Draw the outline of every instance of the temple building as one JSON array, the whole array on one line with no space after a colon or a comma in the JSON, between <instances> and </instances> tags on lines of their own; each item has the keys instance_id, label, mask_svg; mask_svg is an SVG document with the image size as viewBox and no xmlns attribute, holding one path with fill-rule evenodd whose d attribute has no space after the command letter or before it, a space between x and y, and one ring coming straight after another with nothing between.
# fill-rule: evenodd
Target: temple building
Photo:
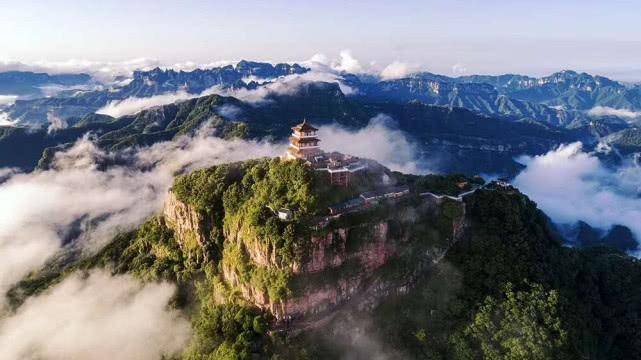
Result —
<instances>
[{"instance_id":1,"label":"temple building","mask_svg":"<svg viewBox=\"0 0 641 360\"><path fill-rule=\"evenodd\" d=\"M287 150L286 159L300 159L310 161L314 159L314 157L321 155L322 151L318 144L320 141L317 136L318 129L308 124L305 119L302 123L292 127L293 133L289 138L290 144Z\"/></svg>"},{"instance_id":2,"label":"temple building","mask_svg":"<svg viewBox=\"0 0 641 360\"><path fill-rule=\"evenodd\" d=\"M356 157L335 152L327 153L322 150L319 145L320 140L317 135L318 129L308 123L305 119L302 123L292 127L293 132L289 139L290 143L286 153L283 158L287 160L301 159L309 166L318 171L324 171L328 173L331 184L342 186L346 186L351 183L356 173L367 168L367 163Z\"/></svg>"}]
</instances>

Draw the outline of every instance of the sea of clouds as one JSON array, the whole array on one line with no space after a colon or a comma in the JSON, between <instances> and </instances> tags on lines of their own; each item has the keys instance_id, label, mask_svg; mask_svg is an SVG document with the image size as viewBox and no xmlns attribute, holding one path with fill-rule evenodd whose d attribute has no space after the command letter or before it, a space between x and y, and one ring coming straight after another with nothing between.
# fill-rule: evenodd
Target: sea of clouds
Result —
<instances>
[{"instance_id":1,"label":"sea of clouds","mask_svg":"<svg viewBox=\"0 0 641 360\"><path fill-rule=\"evenodd\" d=\"M379 77L386 80L404 77L420 70L418 66L396 61L383 68L378 67L375 63L364 65L352 55L349 50L342 50L338 58L330 60L326 55L319 54L299 63L312 69L304 74L294 74L272 79L263 79L249 78L245 81L258 80L262 85L255 89L223 89L219 87L213 87L197 94L191 94L185 91L171 92L150 97L135 97L112 101L96 112L116 117L134 114L142 110L212 94L236 97L251 104L259 105L269 101L269 96L294 94L304 85L314 82L326 82L337 83L344 94L351 95L358 91L345 84L341 75L343 72ZM0 71L14 70L47 72L51 74L68 73L88 73L99 81L112 86L122 86L128 83L133 70L149 70L157 67L188 71L200 68L204 69L236 63L231 61L221 61L205 64L190 62L165 64L153 59L140 58L121 62L104 62L80 60L73 60L61 62L42 62L26 63L15 61L0 61ZM67 88L55 87L46 87L42 89L49 97ZM17 98L13 96L0 97L0 104L10 105ZM80 90L100 90L98 83L78 88ZM9 119L4 119L5 126L9 124Z\"/></svg>"},{"instance_id":2,"label":"sea of clouds","mask_svg":"<svg viewBox=\"0 0 641 360\"><path fill-rule=\"evenodd\" d=\"M192 94L185 91L180 91L162 94L149 97L133 97L121 100L115 100L96 111L96 113L117 117L134 114L143 110L162 105L169 104L194 98L215 94L226 96L232 96L251 104L258 105L263 104L269 101L269 96L286 95L293 95L304 85L316 82L325 82L338 83L342 92L347 95L353 94L355 90L344 84L341 77L334 71L326 71L331 68L316 66L315 70L302 74L294 74L272 79L244 79L248 81L260 80L262 85L255 89L238 88L234 89L226 89L216 86L207 89L201 93Z\"/></svg>"},{"instance_id":3,"label":"sea of clouds","mask_svg":"<svg viewBox=\"0 0 641 360\"><path fill-rule=\"evenodd\" d=\"M18 98L18 96L14 95L0 95L0 106L6 105L10 105L14 103Z\"/></svg>"},{"instance_id":4,"label":"sea of clouds","mask_svg":"<svg viewBox=\"0 0 641 360\"><path fill-rule=\"evenodd\" d=\"M99 164L114 156L99 149L88 136L79 141L68 151L56 154L52 170L27 173L14 173L0 185L0 258L7 259L0 264L0 292L4 293L10 285L41 264L62 246L61 230L83 217L87 221L102 219L88 229L81 236L86 243L101 245L118 231L129 229L137 225L160 208L176 173L221 163L278 154L278 146L261 142L227 141L205 135L210 129L205 128L193 137L185 137L176 141L160 143L150 147L130 152L128 165L113 166L101 171Z\"/></svg>"},{"instance_id":5,"label":"sea of clouds","mask_svg":"<svg viewBox=\"0 0 641 360\"><path fill-rule=\"evenodd\" d=\"M85 251L95 251L120 231L133 229L160 209L175 174L220 163L281 154L287 145L243 140L227 141L210 136L213 131L206 126L195 135L117 154L99 149L88 135L68 150L57 154L50 170L26 173L11 169L0 169L0 271L0 290L2 294L30 272L38 269L63 248L69 228L80 222L80 234L74 242ZM29 299L14 312L6 310L0 316L0 358L94 359L107 354L112 358L158 359L162 354L176 354L190 338L188 320L167 306L175 290L171 283L143 284L129 276L116 276L97 270L84 277L72 276L45 292ZM641 170L633 161L615 169L604 166L597 157L584 151L580 142L561 146L543 155L519 158L526 167L514 180L514 185L530 197L557 223L573 223L580 219L604 230L615 224L627 225L641 240ZM313 69L309 73L270 79L265 85L253 90L211 88L200 94L178 92L146 98L131 98L107 104L100 112L116 117L135 113L147 108L215 93L234 96L257 107L269 101L270 96L292 94L311 81L337 82L346 95L356 92L342 81L341 72L371 74L373 64L363 65L346 50L335 61L318 54L304 64ZM394 119L380 113L364 128L357 130L346 129L336 124L321 127L319 132L324 150L341 152L374 159L394 170L410 173L430 173L430 162L418 154L416 145L394 126ZM49 72L85 71L108 78L146 66L153 67L158 63L141 61L121 64L89 63L46 64ZM407 64L395 62L377 72L384 80L407 76L418 68ZM615 109L593 109L593 116L614 115L631 118L639 114ZM219 114L233 120L242 119L242 109L231 105L219 108ZM125 163L104 169L101 165L125 157ZM65 125L59 121L51 121L52 131ZM12 123L0 113L0 125ZM185 64L184 69L204 67L196 64ZM9 104L16 99L4 97L0 101Z\"/></svg>"},{"instance_id":6,"label":"sea of clouds","mask_svg":"<svg viewBox=\"0 0 641 360\"><path fill-rule=\"evenodd\" d=\"M630 160L623 165L615 169L607 167L594 154L584 151L582 144L579 142L560 146L543 155L531 157L524 156L519 159L526 167L514 180L514 185L536 202L555 222L562 224L573 224L580 220L605 230L616 224L624 225L630 228L638 240L641 240L641 169L637 163Z\"/></svg>"},{"instance_id":7,"label":"sea of clouds","mask_svg":"<svg viewBox=\"0 0 641 360\"><path fill-rule=\"evenodd\" d=\"M48 259L62 249L69 228L80 221L80 234L75 241L77 246L87 251L94 251L102 246L118 232L134 228L160 209L175 175L181 172L227 162L280 154L285 146L240 140L228 141L209 136L212 130L204 127L197 135L119 154L127 158L127 165L119 165L103 170L99 164L113 160L115 155L100 150L89 137L80 140L68 151L57 154L51 170L28 173L20 173L13 169L0 169L0 259L0 292L4 295L10 287L30 272L43 266ZM163 283L143 285L129 276L111 277L103 272L95 272L87 278L72 277L42 294L30 299L13 314L6 309L0 320L0 358L94 359L107 354L117 354L116 358L157 359L162 352L171 353L179 349L189 337L188 322L167 308L167 304L175 289L173 285Z\"/></svg>"},{"instance_id":8,"label":"sea of clouds","mask_svg":"<svg viewBox=\"0 0 641 360\"><path fill-rule=\"evenodd\" d=\"M156 360L165 355L177 355L192 336L189 322L178 311L168 309L167 304L175 291L174 286L168 283L156 283L142 284L129 275L113 276L102 270L95 270L86 277L74 274L43 294L28 299L15 313L0 322L0 359L49 359L53 360L76 359L129 359Z\"/></svg>"},{"instance_id":9,"label":"sea of clouds","mask_svg":"<svg viewBox=\"0 0 641 360\"><path fill-rule=\"evenodd\" d=\"M102 219L85 230L81 237L86 244L103 244L117 232L135 227L160 208L176 173L221 163L266 156L277 156L284 152L285 144L237 140L227 141L209 136L211 129L204 127L193 137L185 137L124 153L128 164L108 167L105 171L100 164L114 162L115 155L98 148L88 135L66 151L57 153L50 170L27 173L20 173L13 169L1 169L0 196L0 257L7 259L0 264L0 292L4 293L13 284L30 271L39 267L62 246L61 232L82 217L86 223L96 219ZM329 151L338 151L374 159L393 169L416 173L424 172L414 146L400 131L388 127L389 117L381 114L370 121L369 125L359 131L350 131L335 125L321 127L320 135L324 140L323 147ZM237 109L224 109L235 114Z\"/></svg>"},{"instance_id":10,"label":"sea of clouds","mask_svg":"<svg viewBox=\"0 0 641 360\"><path fill-rule=\"evenodd\" d=\"M143 110L158 106L170 104L194 98L210 95L216 93L219 87L213 87L205 90L203 92L195 94L191 94L185 91L181 91L162 94L149 97L132 97L121 100L114 100L96 111L97 114L102 114L111 116L116 118L122 116L135 114Z\"/></svg>"},{"instance_id":11,"label":"sea of clouds","mask_svg":"<svg viewBox=\"0 0 641 360\"><path fill-rule=\"evenodd\" d=\"M213 130L206 125L194 135L145 147L112 153L99 149L89 135L78 141L70 149L56 154L50 170L24 173L14 169L0 168L0 259L0 302L4 302L5 292L32 271L39 269L70 241L84 252L93 252L105 245L116 233L135 228L147 218L160 210L176 174L221 163L282 154L287 145L254 141L228 140L212 137ZM143 284L129 276L113 276L97 269L86 277L72 276L45 292L29 299L13 313L7 308L0 310L0 358L92 359L108 354L121 358L156 359L161 354L171 354L180 350L190 336L188 321L166 306L175 290L173 285L166 283ZM392 120L383 114L371 119L369 126L359 131L350 131L336 125L321 127L320 133L327 141L327 150L337 150L375 159L396 170L420 171L413 144L391 126ZM219 109L224 116L242 117L242 111L234 106ZM81 231L74 239L67 239L71 226Z\"/></svg>"},{"instance_id":12,"label":"sea of clouds","mask_svg":"<svg viewBox=\"0 0 641 360\"><path fill-rule=\"evenodd\" d=\"M0 111L0 126L12 126L14 125L14 121L11 120L8 115L4 112Z\"/></svg>"}]
</instances>

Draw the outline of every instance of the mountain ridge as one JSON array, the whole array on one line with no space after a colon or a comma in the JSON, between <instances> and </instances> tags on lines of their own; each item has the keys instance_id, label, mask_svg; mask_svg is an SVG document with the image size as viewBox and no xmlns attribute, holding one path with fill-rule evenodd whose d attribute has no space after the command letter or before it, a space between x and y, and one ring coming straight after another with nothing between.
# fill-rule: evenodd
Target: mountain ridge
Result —
<instances>
[{"instance_id":1,"label":"mountain ridge","mask_svg":"<svg viewBox=\"0 0 641 360\"><path fill-rule=\"evenodd\" d=\"M599 107L637 111L641 109L641 86L627 86L602 76L566 70L539 78L515 74L493 75L471 75L452 77L426 72L416 72L402 78L386 80L369 76L340 73L345 83L359 89L356 95L369 98L376 101L404 101L420 100L433 105L466 108L489 116L501 116L518 120L526 119L566 127L578 127L588 124L594 116L587 112L592 108ZM86 115L114 100L120 100L130 97L147 97L180 91L195 95L214 86L219 86L223 89L254 88L262 86L252 80L259 79L270 79L313 71L298 64L273 64L243 60L234 65L188 71L156 68L148 71L134 70L131 82L117 88L83 93L72 97L66 96L43 100L20 101L7 109L9 117L27 124L46 123L46 114L50 111L56 111L61 118Z\"/></svg>"},{"instance_id":2,"label":"mountain ridge","mask_svg":"<svg viewBox=\"0 0 641 360\"><path fill-rule=\"evenodd\" d=\"M570 142L587 135L579 132L533 123L511 121L487 117L461 108L450 108L427 105L421 102L399 103L382 103L361 102L356 98L345 96L336 83L315 83L305 84L296 94L271 94L266 104L256 107L232 97L213 95L187 100L179 103L160 106L116 119L101 115L89 115L69 121L70 128L53 131L20 129L5 130L4 136L0 137L0 148L4 154L12 154L12 146L22 138L33 138L31 142L27 141L31 156L30 163L33 167L45 148L72 142L88 131L95 133L99 145L108 149L121 149L128 146L149 145L195 131L207 121L220 130L218 136L243 136L255 139L269 138L283 141L289 134L290 128L304 118L318 125L338 124L353 131L366 127L372 118L384 113L396 121L398 129L418 146L419 154L424 153L432 157L443 156L438 167L444 171L464 172L471 175L492 171L498 173L514 174L520 167L512 158L524 154L540 154L563 142ZM221 109L225 105L234 107L239 114L236 119L222 116ZM4 166L29 166L27 162L17 163L9 158L1 159Z\"/></svg>"},{"instance_id":3,"label":"mountain ridge","mask_svg":"<svg viewBox=\"0 0 641 360\"><path fill-rule=\"evenodd\" d=\"M82 73L56 74L51 75L46 73L42 73L27 71L9 71L5 72L0 72L0 95L29 96L27 97L44 96L42 87L54 85L63 86L86 85L90 83L92 79L90 75Z\"/></svg>"},{"instance_id":4,"label":"mountain ridge","mask_svg":"<svg viewBox=\"0 0 641 360\"><path fill-rule=\"evenodd\" d=\"M158 67L148 71L134 71L130 82L125 85L110 89L69 94L64 96L29 100L18 100L12 105L5 109L5 113L13 120L22 125L41 126L48 123L48 115L52 113L63 120L74 117L81 117L94 112L106 105L110 102L135 97L146 97L182 91L191 94L198 94L217 85L222 89L249 86L241 80L247 76L258 75L272 78L294 74L301 74L309 70L298 65L280 64L275 65L245 61L241 61L235 66L230 65L208 69L196 69L192 71L176 71L171 69L163 70Z\"/></svg>"}]
</instances>

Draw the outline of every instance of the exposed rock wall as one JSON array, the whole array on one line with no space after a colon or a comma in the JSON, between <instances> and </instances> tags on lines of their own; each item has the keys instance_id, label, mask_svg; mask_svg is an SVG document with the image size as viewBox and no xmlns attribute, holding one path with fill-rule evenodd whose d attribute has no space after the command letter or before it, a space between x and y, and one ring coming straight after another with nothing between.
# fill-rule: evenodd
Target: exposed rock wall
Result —
<instances>
[{"instance_id":1,"label":"exposed rock wall","mask_svg":"<svg viewBox=\"0 0 641 360\"><path fill-rule=\"evenodd\" d=\"M346 246L349 236L350 229L339 228L323 236L312 236L311 240L312 248L309 256L303 264L295 264L291 267L295 276L302 276L319 274L322 278L323 272L341 268L347 261L359 264L357 271L342 274L333 283L307 287L302 294L297 294L284 302L272 302L266 292L255 288L241 280L239 275L229 268L223 267L223 278L242 293L243 298L262 308L270 310L279 320L287 316L296 317L320 313L347 301L362 289L365 280L371 272L384 265L390 257L396 253L396 245L388 236L388 223L384 221L379 223L367 225L372 227L372 237L354 252L347 252ZM267 249L257 244L244 247L249 257L257 266L273 266L272 258L273 249Z\"/></svg>"},{"instance_id":2,"label":"exposed rock wall","mask_svg":"<svg viewBox=\"0 0 641 360\"><path fill-rule=\"evenodd\" d=\"M174 194L170 192L163 208L163 216L166 223L174 231L181 246L187 241L192 239L196 240L198 244L203 245L207 242L207 232L205 229L205 220L193 207L178 200Z\"/></svg>"},{"instance_id":3,"label":"exposed rock wall","mask_svg":"<svg viewBox=\"0 0 641 360\"><path fill-rule=\"evenodd\" d=\"M438 262L446 253L447 248L438 247L430 248L422 255L423 261L407 278L391 281L380 277L376 271L383 268L407 246L408 239L391 237L389 218L342 228L335 228L322 235L311 235L309 253L301 263L289 264L294 278L303 286L286 300L281 302L275 302L270 299L266 290L255 288L232 268L222 266L222 277L232 288L237 289L243 298L259 307L270 311L279 319L318 315L350 302L370 307L379 298L394 292L405 292L413 282L412 278L419 275L422 267ZM174 195L170 194L164 208L163 214L167 223L175 232L181 244L193 237L201 245L207 241L205 219L192 207L179 201ZM276 267L276 250L273 246L254 239L245 239L248 235L239 231L231 235L227 233L225 241L231 241L242 247L252 265L258 267ZM464 231L466 221L462 218L452 224L452 234L455 239ZM440 205L427 202L423 204L434 209Z\"/></svg>"},{"instance_id":4,"label":"exposed rock wall","mask_svg":"<svg viewBox=\"0 0 641 360\"><path fill-rule=\"evenodd\" d=\"M357 260L362 266L364 271L372 271L384 264L390 256L394 254L396 246L388 237L388 223L385 221L373 224L367 224L373 229L371 239L360 247L356 252L348 253L346 249L346 245L350 229L342 228L336 230L324 236L311 236L312 249L309 258L302 266L304 272L313 273L340 266L348 260L353 259Z\"/></svg>"}]
</instances>

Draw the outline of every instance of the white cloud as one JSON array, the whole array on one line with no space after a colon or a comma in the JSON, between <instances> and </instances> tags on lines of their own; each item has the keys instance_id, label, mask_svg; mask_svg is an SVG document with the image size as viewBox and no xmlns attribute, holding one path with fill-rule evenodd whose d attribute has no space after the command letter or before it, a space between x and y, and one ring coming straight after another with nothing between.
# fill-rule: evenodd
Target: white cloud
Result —
<instances>
[{"instance_id":1,"label":"white cloud","mask_svg":"<svg viewBox=\"0 0 641 360\"><path fill-rule=\"evenodd\" d=\"M122 76L129 77L134 70L150 70L156 67L165 68L171 68L178 70L190 71L198 68L202 69L235 64L236 62L224 60L208 63L197 63L189 61L177 63L164 63L156 59L144 58L136 58L134 59L119 61L97 61L82 59L73 59L65 61L44 61L26 62L11 60L0 60L0 72L5 71L22 71L43 72L51 74L76 73L86 73L91 75L98 80L104 82L111 82L115 77Z\"/></svg>"},{"instance_id":2,"label":"white cloud","mask_svg":"<svg viewBox=\"0 0 641 360\"><path fill-rule=\"evenodd\" d=\"M403 78L417 71L418 71L418 67L410 65L406 63L395 61L387 66L382 70L380 75L383 80L389 80Z\"/></svg>"},{"instance_id":3,"label":"white cloud","mask_svg":"<svg viewBox=\"0 0 641 360\"><path fill-rule=\"evenodd\" d=\"M115 80L109 83L110 87L109 90L112 91L118 91L119 86L120 87L123 87L128 85L135 79L131 78L125 78L121 80Z\"/></svg>"},{"instance_id":4,"label":"white cloud","mask_svg":"<svg viewBox=\"0 0 641 360\"><path fill-rule=\"evenodd\" d=\"M339 55L339 59L334 61L332 64L333 68L338 71L342 71L350 73L360 73L364 72L363 68L360 63L357 59L353 57L350 50L345 49L341 51Z\"/></svg>"},{"instance_id":5,"label":"white cloud","mask_svg":"<svg viewBox=\"0 0 641 360\"><path fill-rule=\"evenodd\" d=\"M391 169L407 173L420 174L429 172L429 166L416 150L416 146L410 142L402 132L391 127L393 119L384 114L379 114L370 120L366 127L356 131L350 131L337 125L323 126L318 130L323 150L328 151L337 151L375 160Z\"/></svg>"},{"instance_id":6,"label":"white cloud","mask_svg":"<svg viewBox=\"0 0 641 360\"><path fill-rule=\"evenodd\" d=\"M102 114L114 117L118 117L135 114L143 110L157 106L169 104L194 98L213 94L217 92L219 88L216 86L205 90L199 94L191 94L184 91L180 91L147 97L132 97L121 100L115 100L110 102L106 105L96 111L97 114Z\"/></svg>"},{"instance_id":7,"label":"white cloud","mask_svg":"<svg viewBox=\"0 0 641 360\"><path fill-rule=\"evenodd\" d=\"M366 78L370 76L374 79L379 77L384 80L391 80L406 77L411 74L422 70L422 66L399 61L395 61L382 68L378 65L376 61L372 61L364 65L352 55L351 50L343 50L339 53L339 57L330 61L325 54L315 54L309 59L299 63L317 72L330 73L340 75L341 72L345 72L360 75Z\"/></svg>"},{"instance_id":8,"label":"white cloud","mask_svg":"<svg viewBox=\"0 0 641 360\"><path fill-rule=\"evenodd\" d=\"M13 121L11 121L11 120L7 114L1 111L0 112L0 126L12 126L16 123Z\"/></svg>"},{"instance_id":9,"label":"white cloud","mask_svg":"<svg viewBox=\"0 0 641 360\"><path fill-rule=\"evenodd\" d=\"M79 59L72 59L65 61L44 61L26 62L6 60L0 62L0 71L22 71L45 72L51 74L74 73L88 73L102 81L107 81L117 76L125 76L131 74L134 70L141 69L150 69L154 67L162 65L157 59L138 58L124 61L115 62L95 61Z\"/></svg>"},{"instance_id":10,"label":"white cloud","mask_svg":"<svg viewBox=\"0 0 641 360\"><path fill-rule=\"evenodd\" d=\"M308 62L314 64L314 63L324 65L329 65L329 61L328 57L325 54L319 53L315 54L306 62Z\"/></svg>"},{"instance_id":11,"label":"white cloud","mask_svg":"<svg viewBox=\"0 0 641 360\"><path fill-rule=\"evenodd\" d=\"M88 84L67 86L51 84L49 85L40 86L39 88L45 97L51 97L55 96L61 92L64 91L74 90L79 91L98 91L103 89L102 85L96 84Z\"/></svg>"},{"instance_id":12,"label":"white cloud","mask_svg":"<svg viewBox=\"0 0 641 360\"><path fill-rule=\"evenodd\" d=\"M212 130L204 129L194 137L184 137L175 141L159 143L151 147L129 152L129 166L113 166L103 172L97 164L110 160L114 155L99 150L92 141L86 138L79 141L69 150L56 155L53 169L26 174L13 174L0 185L0 260L0 294L4 294L10 286L23 277L30 271L38 268L62 246L64 230L80 219L89 226L82 226L82 233L78 239L80 245L98 248L119 231L133 228L155 212L159 210L176 173L221 163L257 157L279 155L285 148L264 143L237 140L227 141L206 135Z\"/></svg>"},{"instance_id":13,"label":"white cloud","mask_svg":"<svg viewBox=\"0 0 641 360\"><path fill-rule=\"evenodd\" d=\"M242 114L242 109L239 107L234 105L228 104L224 104L226 105L221 106L217 109L217 113L223 117L227 119L233 120L238 120L240 115Z\"/></svg>"},{"instance_id":14,"label":"white cloud","mask_svg":"<svg viewBox=\"0 0 641 360\"><path fill-rule=\"evenodd\" d=\"M161 105L170 104L179 101L190 99L195 96L184 91L175 92L147 97L132 97L121 100L115 100L110 102L106 105L96 111L97 114L103 114L118 118L117 117L134 114L146 109Z\"/></svg>"},{"instance_id":15,"label":"white cloud","mask_svg":"<svg viewBox=\"0 0 641 360\"><path fill-rule=\"evenodd\" d=\"M170 69L186 71L192 71L198 69L208 69L227 66L229 65L236 66L239 61L225 60L218 60L213 62L205 63L198 63L190 61L176 63L170 64L165 64L159 67L166 69Z\"/></svg>"},{"instance_id":16,"label":"white cloud","mask_svg":"<svg viewBox=\"0 0 641 360\"><path fill-rule=\"evenodd\" d=\"M248 76L244 77L240 80L247 84L252 83L250 82L255 82L259 84L263 84L270 81L274 79L273 77L267 78L263 78L253 75Z\"/></svg>"},{"instance_id":17,"label":"white cloud","mask_svg":"<svg viewBox=\"0 0 641 360\"><path fill-rule=\"evenodd\" d=\"M190 338L190 324L175 310L168 309L167 305L176 288L169 283L141 284L130 276L111 276L105 271L95 271L85 278L75 274L39 296L28 299L14 314L0 322L0 359L48 359L52 360L75 359L79 360L90 359L125 359L156 360L164 354L170 355L177 354Z\"/></svg>"},{"instance_id":18,"label":"white cloud","mask_svg":"<svg viewBox=\"0 0 641 360\"><path fill-rule=\"evenodd\" d=\"M10 105L14 103L18 98L18 96L14 95L0 95L0 106L5 105Z\"/></svg>"},{"instance_id":19,"label":"white cloud","mask_svg":"<svg viewBox=\"0 0 641 360\"><path fill-rule=\"evenodd\" d=\"M634 111L626 109L618 109L610 107L596 106L589 110L588 113L589 116L599 117L606 116L614 116L624 118L633 119L641 116L641 111Z\"/></svg>"},{"instance_id":20,"label":"white cloud","mask_svg":"<svg viewBox=\"0 0 641 360\"><path fill-rule=\"evenodd\" d=\"M54 132L54 131L63 129L68 127L68 126L67 122L63 119L57 116L53 111L49 111L47 114L47 120L49 124L47 132L50 133Z\"/></svg>"},{"instance_id":21,"label":"white cloud","mask_svg":"<svg viewBox=\"0 0 641 360\"><path fill-rule=\"evenodd\" d=\"M307 67L313 71L333 74L337 74L341 71L331 67L339 61L337 59L331 60L324 54L319 53L314 55L309 59L297 62L302 66Z\"/></svg>"},{"instance_id":22,"label":"white cloud","mask_svg":"<svg viewBox=\"0 0 641 360\"><path fill-rule=\"evenodd\" d=\"M0 184L12 175L18 172L18 169L14 168L0 168Z\"/></svg>"},{"instance_id":23,"label":"white cloud","mask_svg":"<svg viewBox=\"0 0 641 360\"><path fill-rule=\"evenodd\" d=\"M593 226L606 229L615 224L620 224L629 227L637 237L641 239L641 200L637 197L641 190L641 168L631 164L616 171L610 171L603 166L598 158L583 151L581 142L564 145L543 155L532 157L523 157L522 161L527 167L515 178L514 183L518 188L534 200L555 222L572 224L579 220L583 220Z\"/></svg>"},{"instance_id":24,"label":"white cloud","mask_svg":"<svg viewBox=\"0 0 641 360\"><path fill-rule=\"evenodd\" d=\"M245 88L236 89L214 90L219 94L227 96L232 96L249 103L260 104L269 101L268 97L274 95L292 95L297 93L304 85L315 82L322 82L337 83L340 89L345 95L351 95L356 91L343 83L342 79L339 75L328 72L310 71L303 74L294 74L280 77L270 82L255 89L243 89Z\"/></svg>"},{"instance_id":25,"label":"white cloud","mask_svg":"<svg viewBox=\"0 0 641 360\"><path fill-rule=\"evenodd\" d=\"M451 69L452 73L457 76L464 75L467 73L467 69L465 65L464 64L459 62L459 63L454 64Z\"/></svg>"}]
</instances>

